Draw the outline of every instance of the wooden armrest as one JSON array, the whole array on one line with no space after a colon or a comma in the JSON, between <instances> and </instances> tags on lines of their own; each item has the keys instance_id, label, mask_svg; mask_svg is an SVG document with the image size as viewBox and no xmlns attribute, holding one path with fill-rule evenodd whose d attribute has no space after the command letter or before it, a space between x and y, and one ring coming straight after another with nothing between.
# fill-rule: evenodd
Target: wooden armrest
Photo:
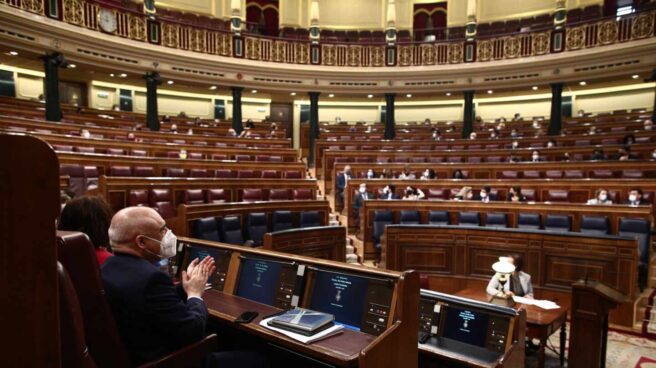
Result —
<instances>
[{"instance_id":1,"label":"wooden armrest","mask_svg":"<svg viewBox=\"0 0 656 368\"><path fill-rule=\"evenodd\" d=\"M371 344L361 351L359 361L359 366L363 368L371 367L390 366L397 366L393 363L396 362L400 355L399 348L403 345L399 343L401 338L400 333L401 321L396 321L393 325L375 339Z\"/></svg>"},{"instance_id":2,"label":"wooden armrest","mask_svg":"<svg viewBox=\"0 0 656 368\"><path fill-rule=\"evenodd\" d=\"M159 368L172 367L192 366L197 365L203 362L208 354L218 350L218 337L215 333L207 336L202 340L184 347L156 361L147 363L139 367L144 368L158 367Z\"/></svg>"}]
</instances>

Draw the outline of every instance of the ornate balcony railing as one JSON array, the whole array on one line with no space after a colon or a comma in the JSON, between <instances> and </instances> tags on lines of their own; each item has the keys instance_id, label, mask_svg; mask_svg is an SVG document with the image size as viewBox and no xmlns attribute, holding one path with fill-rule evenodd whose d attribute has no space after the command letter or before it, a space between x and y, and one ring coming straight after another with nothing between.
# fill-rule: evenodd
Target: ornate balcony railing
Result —
<instances>
[{"instance_id":1,"label":"ornate balcony railing","mask_svg":"<svg viewBox=\"0 0 656 368\"><path fill-rule=\"evenodd\" d=\"M208 54L234 57L266 62L347 67L423 66L493 61L551 54L598 47L654 37L656 11L647 11L616 19L606 19L554 29L483 38L472 41L459 40L430 43L399 43L393 46L382 44L346 44L324 43L314 45L307 41L289 40L247 35L237 36L228 32L194 26L171 21L153 20L134 10L110 8L117 20L116 36L176 49ZM96 2L81 0L0 0L0 4L4 4L71 24L100 32L99 15L102 5Z\"/></svg>"}]
</instances>

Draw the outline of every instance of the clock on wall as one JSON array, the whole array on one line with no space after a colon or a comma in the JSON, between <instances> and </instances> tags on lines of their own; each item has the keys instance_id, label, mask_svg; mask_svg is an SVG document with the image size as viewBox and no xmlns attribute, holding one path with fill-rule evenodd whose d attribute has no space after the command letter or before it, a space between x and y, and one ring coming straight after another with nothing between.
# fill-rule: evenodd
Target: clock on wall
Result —
<instances>
[{"instance_id":1,"label":"clock on wall","mask_svg":"<svg viewBox=\"0 0 656 368\"><path fill-rule=\"evenodd\" d=\"M109 33L115 33L117 29L117 19L116 12L112 10L104 8L100 8L98 15L98 23L102 31Z\"/></svg>"}]
</instances>

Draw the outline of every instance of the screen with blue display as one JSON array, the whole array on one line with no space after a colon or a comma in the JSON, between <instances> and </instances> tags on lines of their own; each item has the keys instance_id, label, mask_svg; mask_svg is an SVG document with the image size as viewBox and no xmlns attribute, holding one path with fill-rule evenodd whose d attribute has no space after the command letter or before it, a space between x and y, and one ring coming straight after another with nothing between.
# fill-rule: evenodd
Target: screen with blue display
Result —
<instances>
[{"instance_id":1,"label":"screen with blue display","mask_svg":"<svg viewBox=\"0 0 656 368\"><path fill-rule=\"evenodd\" d=\"M314 286L310 303L309 309L332 314L335 316L335 321L356 330L360 330L362 322L369 281L368 279L347 274L330 272L322 270L315 272Z\"/></svg>"},{"instance_id":2,"label":"screen with blue display","mask_svg":"<svg viewBox=\"0 0 656 368\"><path fill-rule=\"evenodd\" d=\"M443 319L442 336L446 338L481 347L485 347L487 335L489 314L484 313L480 313L474 310L449 307L444 307L446 314Z\"/></svg>"},{"instance_id":3,"label":"screen with blue display","mask_svg":"<svg viewBox=\"0 0 656 368\"><path fill-rule=\"evenodd\" d=\"M241 265L237 288L235 294L239 296L265 304L274 305L277 292L280 287L280 275L283 264L278 262L251 258L245 258L241 260Z\"/></svg>"},{"instance_id":4,"label":"screen with blue display","mask_svg":"<svg viewBox=\"0 0 656 368\"><path fill-rule=\"evenodd\" d=\"M224 257L229 254L222 250L205 247L193 246L189 246L186 251L189 253L185 256L186 261L181 270L186 270L189 264L196 258L201 262L205 257L209 256L213 258L216 264L219 265L222 257ZM210 275L207 282L211 284L214 275ZM217 267L217 271L220 271L218 266Z\"/></svg>"}]
</instances>

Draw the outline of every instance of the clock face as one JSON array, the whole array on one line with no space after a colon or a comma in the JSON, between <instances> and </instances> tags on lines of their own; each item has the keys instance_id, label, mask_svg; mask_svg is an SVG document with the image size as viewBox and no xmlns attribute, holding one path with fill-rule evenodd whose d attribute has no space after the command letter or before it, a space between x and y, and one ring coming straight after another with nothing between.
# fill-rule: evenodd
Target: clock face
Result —
<instances>
[{"instance_id":1,"label":"clock face","mask_svg":"<svg viewBox=\"0 0 656 368\"><path fill-rule=\"evenodd\" d=\"M117 20L115 12L112 11L112 10L101 8L98 14L98 19L100 28L105 32L112 33L116 32L117 28Z\"/></svg>"}]
</instances>

